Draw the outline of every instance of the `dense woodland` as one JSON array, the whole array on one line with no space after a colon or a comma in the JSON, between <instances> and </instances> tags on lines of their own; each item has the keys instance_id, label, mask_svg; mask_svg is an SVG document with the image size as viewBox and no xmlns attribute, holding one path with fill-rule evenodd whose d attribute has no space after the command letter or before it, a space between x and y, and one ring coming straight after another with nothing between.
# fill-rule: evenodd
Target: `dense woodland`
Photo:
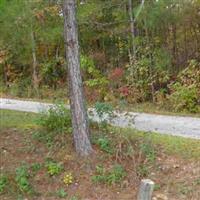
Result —
<instances>
[{"instance_id":1,"label":"dense woodland","mask_svg":"<svg viewBox=\"0 0 200 200\"><path fill-rule=\"evenodd\" d=\"M117 104L121 103L130 104L149 102L163 106L174 111L200 112L200 5L200 0L194 0L78 0L77 5L77 18L78 22L81 66L85 92L88 102L105 101ZM53 96L60 98L66 97L68 80L65 60L63 30L63 22L62 1L56 0L34 0L30 1L20 0L0 0L0 54L1 94L23 97L51 98Z\"/></svg>"}]
</instances>

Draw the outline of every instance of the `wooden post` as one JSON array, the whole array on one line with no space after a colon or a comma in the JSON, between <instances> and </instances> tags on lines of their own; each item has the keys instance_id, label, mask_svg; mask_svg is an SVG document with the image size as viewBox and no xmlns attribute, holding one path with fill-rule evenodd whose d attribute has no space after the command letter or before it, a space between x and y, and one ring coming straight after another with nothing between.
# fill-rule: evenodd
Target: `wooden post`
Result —
<instances>
[{"instance_id":1,"label":"wooden post","mask_svg":"<svg viewBox=\"0 0 200 200\"><path fill-rule=\"evenodd\" d=\"M155 183L154 185L154 182L149 179L143 179L141 182L140 186L137 200L150 200L152 199L152 195Z\"/></svg>"}]
</instances>

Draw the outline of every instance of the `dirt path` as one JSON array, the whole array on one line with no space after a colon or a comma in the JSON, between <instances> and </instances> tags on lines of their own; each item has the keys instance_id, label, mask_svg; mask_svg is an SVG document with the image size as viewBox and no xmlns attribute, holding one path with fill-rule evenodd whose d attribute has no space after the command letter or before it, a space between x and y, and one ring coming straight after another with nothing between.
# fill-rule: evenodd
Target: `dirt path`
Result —
<instances>
[{"instance_id":1,"label":"dirt path","mask_svg":"<svg viewBox=\"0 0 200 200\"><path fill-rule=\"evenodd\" d=\"M162 134L166 134L180 136L190 138L200 139L200 118L186 117L172 116L160 115L140 113L128 112L120 112L115 111L114 113L115 117L109 120L108 119L109 123L115 126L124 127L128 127L133 128L144 131L161 133ZM15 110L20 111L33 112L37 113L43 110L47 109L54 104L43 103L30 101L26 101L16 100L10 99L0 98L0 109L4 109ZM93 108L90 108L88 112L91 119L98 122L99 119Z\"/></svg>"}]
</instances>

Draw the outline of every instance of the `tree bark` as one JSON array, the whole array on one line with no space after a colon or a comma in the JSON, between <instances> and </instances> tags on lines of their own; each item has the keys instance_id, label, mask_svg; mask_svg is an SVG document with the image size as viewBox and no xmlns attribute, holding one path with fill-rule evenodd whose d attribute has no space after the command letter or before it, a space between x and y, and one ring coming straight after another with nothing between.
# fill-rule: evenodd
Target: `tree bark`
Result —
<instances>
[{"instance_id":1,"label":"tree bark","mask_svg":"<svg viewBox=\"0 0 200 200\"><path fill-rule=\"evenodd\" d=\"M133 5L132 0L128 0L128 9L130 24L131 40L131 44L132 56L134 60L136 56L136 46L134 42L135 38L135 23L137 19L141 12L144 5L145 0L141 0L140 7L138 11L135 16L134 18L133 15Z\"/></svg>"},{"instance_id":2,"label":"tree bark","mask_svg":"<svg viewBox=\"0 0 200 200\"><path fill-rule=\"evenodd\" d=\"M78 42L78 32L77 28L76 19L75 0L64 0L63 10L64 14L64 37L65 41L66 59L68 63L68 69L70 92L70 105L72 117L73 136L76 152L82 156L87 156L92 153L92 149L91 144L89 138L89 130L87 113L86 111L83 91L83 87L80 69L79 43Z\"/></svg>"},{"instance_id":3,"label":"tree bark","mask_svg":"<svg viewBox=\"0 0 200 200\"><path fill-rule=\"evenodd\" d=\"M37 63L36 50L35 43L35 39L33 31L31 31L32 48L32 52L33 66L32 64L33 68L32 75L33 86L36 92L38 92L38 85L39 81L38 83L37 67Z\"/></svg>"},{"instance_id":4,"label":"tree bark","mask_svg":"<svg viewBox=\"0 0 200 200\"><path fill-rule=\"evenodd\" d=\"M176 28L176 24L173 24L172 29L172 38L173 36L172 41L172 49L173 63L175 67L177 64L177 37L176 39L177 34L176 31L177 33ZM178 70L179 72L179 68L178 66Z\"/></svg>"},{"instance_id":5,"label":"tree bark","mask_svg":"<svg viewBox=\"0 0 200 200\"><path fill-rule=\"evenodd\" d=\"M135 27L135 23L133 17L133 11L132 0L129 0L128 3L128 9L129 15L130 25L131 39L131 45L132 55L135 59L135 46L134 42L135 34L135 29L134 31Z\"/></svg>"}]
</instances>

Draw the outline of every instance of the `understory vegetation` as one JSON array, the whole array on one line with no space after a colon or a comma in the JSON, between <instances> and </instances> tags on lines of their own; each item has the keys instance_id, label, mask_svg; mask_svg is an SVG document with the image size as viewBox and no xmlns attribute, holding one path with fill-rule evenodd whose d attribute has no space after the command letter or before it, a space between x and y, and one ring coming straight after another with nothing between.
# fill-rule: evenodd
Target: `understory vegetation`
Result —
<instances>
[{"instance_id":1,"label":"understory vegetation","mask_svg":"<svg viewBox=\"0 0 200 200\"><path fill-rule=\"evenodd\" d=\"M77 14L81 55L80 59L86 97L89 104L105 101L122 108L145 103L152 103L156 108L172 112L200 113L200 51L199 10L200 4L198 0L149 0L140 5L140 1L122 0L109 0L103 1L93 0L77 1ZM37 0L31 2L14 0L10 1L0 0L0 19L1 23L0 38L0 90L2 96L43 99L48 100L66 99L68 78L64 56L63 21L61 1L49 1Z\"/></svg>"},{"instance_id":2,"label":"understory vegetation","mask_svg":"<svg viewBox=\"0 0 200 200\"><path fill-rule=\"evenodd\" d=\"M79 159L73 148L73 142L70 129L71 125L69 112L62 105L58 104L47 112L43 112L37 115L13 111L1 110L1 116L5 116L1 119L0 134L1 161L0 190L0 197L3 199L32 199L36 198L77 200L86 199L95 199L99 196L104 199L114 199L119 200L123 198L130 199L135 199L141 178L151 178L156 184L153 196L159 199L159 196L174 199L198 199L200 188L199 180L200 148L200 144L198 140L188 139L151 133L145 133L129 129L115 128L109 126L103 120L101 125L94 123L90 123L91 135L91 139L95 154L86 159ZM21 120L24 116L30 122L28 128L25 120Z\"/></svg>"}]
</instances>

